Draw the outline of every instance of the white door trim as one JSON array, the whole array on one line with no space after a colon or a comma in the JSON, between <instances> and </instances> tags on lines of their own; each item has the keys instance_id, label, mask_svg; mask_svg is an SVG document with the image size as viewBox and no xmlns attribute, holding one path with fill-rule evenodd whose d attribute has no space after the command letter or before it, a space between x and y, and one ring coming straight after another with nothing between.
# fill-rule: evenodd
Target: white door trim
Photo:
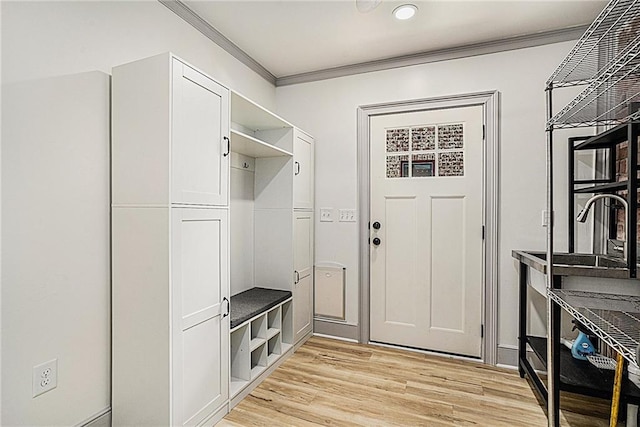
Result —
<instances>
[{"instance_id":1,"label":"white door trim","mask_svg":"<svg viewBox=\"0 0 640 427\"><path fill-rule=\"evenodd\" d=\"M357 110L358 172L359 204L359 291L360 298L359 311L359 342L368 344L370 335L370 314L369 233L368 224L370 220L370 161L369 157L370 147L370 118L374 116L427 110L473 106L479 105L483 107L483 123L485 128L484 155L484 217L485 233L483 262L484 266L483 313L484 335L482 347L482 360L489 365L497 365L497 312L498 270L499 160L500 118L499 99L500 95L497 90L477 93L360 106Z\"/></svg>"}]
</instances>

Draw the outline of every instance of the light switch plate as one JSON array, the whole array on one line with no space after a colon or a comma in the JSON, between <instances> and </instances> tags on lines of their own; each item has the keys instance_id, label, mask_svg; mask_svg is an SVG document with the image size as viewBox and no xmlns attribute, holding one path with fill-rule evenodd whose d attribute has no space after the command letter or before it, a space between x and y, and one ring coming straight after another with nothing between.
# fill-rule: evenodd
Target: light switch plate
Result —
<instances>
[{"instance_id":1,"label":"light switch plate","mask_svg":"<svg viewBox=\"0 0 640 427\"><path fill-rule=\"evenodd\" d=\"M339 221L342 222L356 222L356 213L355 209L340 209L339 212Z\"/></svg>"},{"instance_id":2,"label":"light switch plate","mask_svg":"<svg viewBox=\"0 0 640 427\"><path fill-rule=\"evenodd\" d=\"M334 217L333 213L334 209L332 208L320 208L320 221L323 222L332 222L334 221Z\"/></svg>"}]
</instances>

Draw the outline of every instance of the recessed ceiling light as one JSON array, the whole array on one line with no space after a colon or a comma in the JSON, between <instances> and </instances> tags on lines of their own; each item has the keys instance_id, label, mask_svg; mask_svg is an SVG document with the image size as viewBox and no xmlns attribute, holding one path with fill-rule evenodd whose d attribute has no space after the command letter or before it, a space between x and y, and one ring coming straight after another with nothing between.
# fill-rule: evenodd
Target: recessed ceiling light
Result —
<instances>
[{"instance_id":1,"label":"recessed ceiling light","mask_svg":"<svg viewBox=\"0 0 640 427\"><path fill-rule=\"evenodd\" d=\"M405 20L409 19L413 17L417 11L417 7L412 4L406 4L398 7L394 9L393 14L396 19L401 20Z\"/></svg>"}]
</instances>

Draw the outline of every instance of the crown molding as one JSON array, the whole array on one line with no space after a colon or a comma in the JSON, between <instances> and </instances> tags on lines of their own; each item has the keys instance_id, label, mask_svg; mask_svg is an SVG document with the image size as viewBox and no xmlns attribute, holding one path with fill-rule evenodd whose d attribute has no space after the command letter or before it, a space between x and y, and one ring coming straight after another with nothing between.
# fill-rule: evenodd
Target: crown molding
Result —
<instances>
[{"instance_id":1,"label":"crown molding","mask_svg":"<svg viewBox=\"0 0 640 427\"><path fill-rule=\"evenodd\" d=\"M207 22L180 0L157 0L162 4L227 52L269 82L275 85L277 80L273 74L222 34Z\"/></svg>"},{"instance_id":2,"label":"crown molding","mask_svg":"<svg viewBox=\"0 0 640 427\"><path fill-rule=\"evenodd\" d=\"M579 39L588 26L584 25L575 27L538 33L479 43L395 57L355 64L276 78L276 86L283 86L317 81L365 73L423 64L501 52Z\"/></svg>"},{"instance_id":3,"label":"crown molding","mask_svg":"<svg viewBox=\"0 0 640 427\"><path fill-rule=\"evenodd\" d=\"M462 58L501 52L568 41L579 39L587 28L587 25L573 27L527 35L518 36L497 40L411 54L309 72L277 77L236 45L180 0L157 0L235 58L275 86L283 86L317 81L365 73Z\"/></svg>"}]
</instances>

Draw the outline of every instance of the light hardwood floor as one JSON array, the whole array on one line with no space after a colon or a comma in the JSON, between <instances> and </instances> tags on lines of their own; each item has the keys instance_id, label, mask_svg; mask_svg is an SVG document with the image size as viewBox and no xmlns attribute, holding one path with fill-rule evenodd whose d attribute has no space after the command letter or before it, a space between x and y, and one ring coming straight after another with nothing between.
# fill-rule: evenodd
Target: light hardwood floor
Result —
<instances>
[{"instance_id":1,"label":"light hardwood floor","mask_svg":"<svg viewBox=\"0 0 640 427\"><path fill-rule=\"evenodd\" d=\"M546 426L546 417L527 381L520 378L517 371L492 367L476 363L376 346L355 344L314 336L225 417L217 426L224 427L251 426L520 426ZM608 407L606 402L593 399L563 397L562 425L574 427L608 426Z\"/></svg>"}]
</instances>

